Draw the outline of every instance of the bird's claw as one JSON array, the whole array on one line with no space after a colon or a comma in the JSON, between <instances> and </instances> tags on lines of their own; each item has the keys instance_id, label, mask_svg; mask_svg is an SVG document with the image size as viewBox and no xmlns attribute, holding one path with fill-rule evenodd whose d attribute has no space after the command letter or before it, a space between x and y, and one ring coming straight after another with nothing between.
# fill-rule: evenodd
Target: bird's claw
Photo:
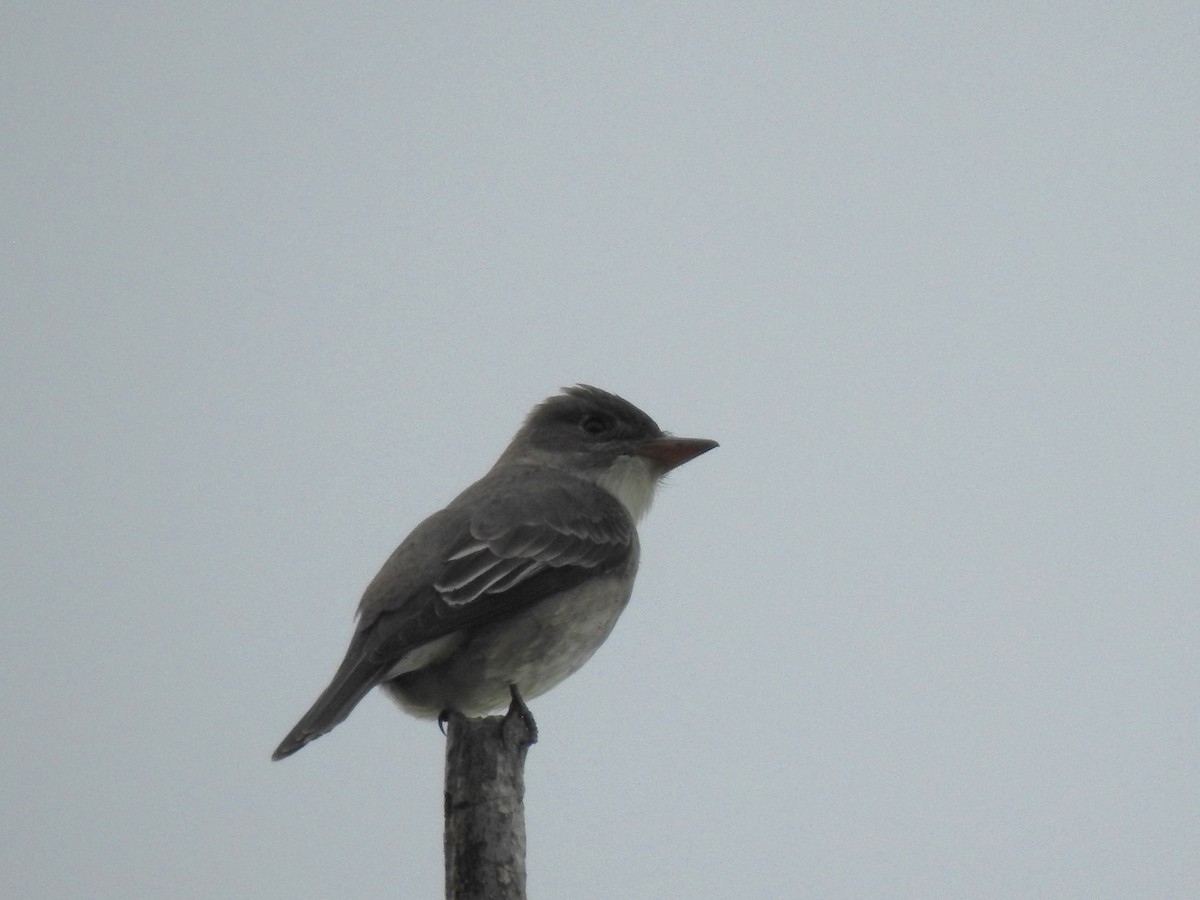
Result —
<instances>
[{"instance_id":1,"label":"bird's claw","mask_svg":"<svg viewBox=\"0 0 1200 900\"><path fill-rule=\"evenodd\" d=\"M536 722L529 709L522 697L516 684L510 683L511 704L505 718L519 717L527 732L527 744L531 745L537 742L538 732Z\"/></svg>"}]
</instances>

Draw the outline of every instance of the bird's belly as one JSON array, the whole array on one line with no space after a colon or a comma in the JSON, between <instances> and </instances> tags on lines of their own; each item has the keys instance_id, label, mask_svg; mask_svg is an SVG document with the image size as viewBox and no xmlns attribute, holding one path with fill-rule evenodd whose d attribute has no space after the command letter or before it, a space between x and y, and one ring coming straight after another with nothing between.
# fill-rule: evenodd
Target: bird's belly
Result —
<instances>
[{"instance_id":1,"label":"bird's belly","mask_svg":"<svg viewBox=\"0 0 1200 900\"><path fill-rule=\"evenodd\" d=\"M542 602L512 623L497 629L490 635L481 635L480 646L485 682L495 683L495 690L501 705L508 705L508 684L516 684L527 700L545 692L579 669L593 654L610 634L630 595L630 588L623 579L612 578L598 580Z\"/></svg>"},{"instance_id":2,"label":"bird's belly","mask_svg":"<svg viewBox=\"0 0 1200 900\"><path fill-rule=\"evenodd\" d=\"M471 716L478 716L506 707L510 701L509 684L515 684L526 700L544 693L580 668L607 638L631 596L632 579L621 573L594 579L571 590L543 600L516 615L484 627L472 634L445 661L387 682L390 692L409 713L433 717L450 708Z\"/></svg>"}]
</instances>

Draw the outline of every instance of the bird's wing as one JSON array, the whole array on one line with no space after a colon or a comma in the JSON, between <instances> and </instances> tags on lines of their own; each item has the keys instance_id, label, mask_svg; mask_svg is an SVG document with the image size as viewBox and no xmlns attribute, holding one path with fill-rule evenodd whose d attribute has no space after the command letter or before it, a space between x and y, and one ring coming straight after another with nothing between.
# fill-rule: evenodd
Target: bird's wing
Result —
<instances>
[{"instance_id":1,"label":"bird's wing","mask_svg":"<svg viewBox=\"0 0 1200 900\"><path fill-rule=\"evenodd\" d=\"M427 520L399 547L363 596L358 627L335 678L275 752L274 759L285 757L340 723L373 686L392 676L396 666L409 664L413 652L442 638L508 616L540 600L626 564L634 546L634 525L624 507L608 492L588 482L542 470L511 478L503 485L478 483L442 512Z\"/></svg>"},{"instance_id":2,"label":"bird's wing","mask_svg":"<svg viewBox=\"0 0 1200 900\"><path fill-rule=\"evenodd\" d=\"M547 569L574 568L576 577L586 577L622 561L629 548L633 524L618 505L597 502L581 503L575 492L554 497L551 491L530 504L524 496L519 504L499 504L482 507L470 520L469 535L458 541L447 555L444 565L433 586L444 603L451 609L477 603L491 595L503 595Z\"/></svg>"},{"instance_id":3,"label":"bird's wing","mask_svg":"<svg viewBox=\"0 0 1200 900\"><path fill-rule=\"evenodd\" d=\"M627 512L611 494L592 484L568 477L545 477L516 480L503 489L491 489L466 506L469 512L444 546L436 576L414 596L373 603L362 615L372 620L365 628L372 633L370 656L390 660L412 648L455 632L504 617L544 597L563 591L599 574L618 568L626 561L633 545L634 526Z\"/></svg>"}]
</instances>

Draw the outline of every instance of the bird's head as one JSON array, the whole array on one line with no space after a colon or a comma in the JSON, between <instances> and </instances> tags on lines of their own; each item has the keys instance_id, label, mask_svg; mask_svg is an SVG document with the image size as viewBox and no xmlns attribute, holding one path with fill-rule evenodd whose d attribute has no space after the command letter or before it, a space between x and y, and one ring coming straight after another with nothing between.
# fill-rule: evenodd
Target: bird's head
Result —
<instances>
[{"instance_id":1,"label":"bird's head","mask_svg":"<svg viewBox=\"0 0 1200 900\"><path fill-rule=\"evenodd\" d=\"M650 506L657 483L667 472L717 446L713 440L675 437L665 433L650 416L621 397L588 385L577 385L547 399L532 410L500 461L555 466L601 485L623 503L635 521L639 520Z\"/></svg>"}]
</instances>

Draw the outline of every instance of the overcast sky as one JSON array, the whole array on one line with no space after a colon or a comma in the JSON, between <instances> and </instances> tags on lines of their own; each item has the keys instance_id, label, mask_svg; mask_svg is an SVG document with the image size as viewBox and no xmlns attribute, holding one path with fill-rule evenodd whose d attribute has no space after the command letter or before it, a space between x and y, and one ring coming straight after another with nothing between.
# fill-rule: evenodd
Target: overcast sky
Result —
<instances>
[{"instance_id":1,"label":"overcast sky","mask_svg":"<svg viewBox=\"0 0 1200 900\"><path fill-rule=\"evenodd\" d=\"M566 383L589 382L625 396L677 434L718 439L722 447L674 473L642 529L642 567L631 606L586 669L532 705L543 735L527 762L530 895L543 898L784 897L1180 898L1200 895L1200 13L1196 4L184 4L60 3L8 5L0 32L0 398L2 402L0 671L0 896L25 898L415 898L441 895L442 735L373 693L338 730L280 764L268 756L340 662L360 591L406 532L486 470L531 406Z\"/></svg>"}]
</instances>

